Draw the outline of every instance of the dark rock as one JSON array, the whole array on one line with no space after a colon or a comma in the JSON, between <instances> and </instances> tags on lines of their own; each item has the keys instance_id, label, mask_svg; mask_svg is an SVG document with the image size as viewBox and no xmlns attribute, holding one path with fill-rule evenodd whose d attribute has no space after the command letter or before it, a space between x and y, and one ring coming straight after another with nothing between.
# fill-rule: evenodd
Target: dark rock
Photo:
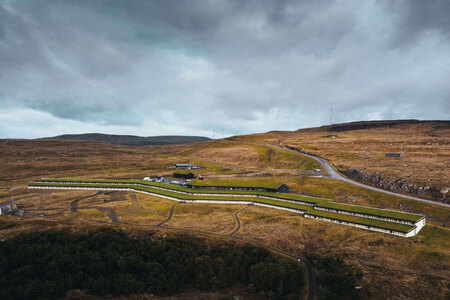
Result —
<instances>
[{"instance_id":1,"label":"dark rock","mask_svg":"<svg viewBox=\"0 0 450 300\"><path fill-rule=\"evenodd\" d=\"M386 178L382 178L379 172L375 173L370 173L356 169L351 168L344 170L339 170L344 174L350 178L354 179L358 181L370 183L375 186L389 191L411 194L417 196L427 196L427 198L431 198L432 200L445 203L449 202L447 189L441 189L434 187L428 187L430 186L423 187L415 183L409 183L406 179L402 178L394 179Z\"/></svg>"}]
</instances>

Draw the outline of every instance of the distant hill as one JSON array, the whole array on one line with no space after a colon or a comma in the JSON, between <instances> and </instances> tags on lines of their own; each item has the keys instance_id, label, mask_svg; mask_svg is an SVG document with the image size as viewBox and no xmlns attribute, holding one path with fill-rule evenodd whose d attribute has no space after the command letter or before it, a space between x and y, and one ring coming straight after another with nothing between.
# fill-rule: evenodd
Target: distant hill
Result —
<instances>
[{"instance_id":1,"label":"distant hill","mask_svg":"<svg viewBox=\"0 0 450 300\"><path fill-rule=\"evenodd\" d=\"M367 129L389 127L394 127L402 125L417 124L428 124L437 129L442 128L450 128L450 121L432 120L418 120L412 119L410 120L394 120L372 121L365 121L353 122L338 124L328 125L320 127L318 129L326 130L330 132L337 132ZM299 129L300 132L303 129Z\"/></svg>"},{"instance_id":2,"label":"distant hill","mask_svg":"<svg viewBox=\"0 0 450 300\"><path fill-rule=\"evenodd\" d=\"M87 133L85 134L68 134L51 137L43 138L46 139L69 140L74 140L94 142L101 142L113 144L117 144L134 146L151 145L166 145L181 144L197 142L203 142L211 140L210 138L198 136L153 136L145 137L129 135L115 135L95 133Z\"/></svg>"}]
</instances>

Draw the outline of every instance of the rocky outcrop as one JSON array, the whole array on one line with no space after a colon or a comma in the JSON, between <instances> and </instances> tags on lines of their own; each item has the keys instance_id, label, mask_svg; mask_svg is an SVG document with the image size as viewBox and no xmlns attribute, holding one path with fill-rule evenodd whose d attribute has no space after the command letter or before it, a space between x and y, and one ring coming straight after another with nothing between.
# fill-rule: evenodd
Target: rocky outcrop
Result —
<instances>
[{"instance_id":1,"label":"rocky outcrop","mask_svg":"<svg viewBox=\"0 0 450 300\"><path fill-rule=\"evenodd\" d=\"M450 203L448 195L449 189L447 188L441 188L426 186L424 187L417 184L408 182L406 179L402 178L394 179L386 178L382 178L381 173L370 173L356 169L349 168L351 169L340 170L340 172L351 178L361 182L369 183L378 187L389 191L412 195L425 197L435 201L446 203Z\"/></svg>"},{"instance_id":2,"label":"rocky outcrop","mask_svg":"<svg viewBox=\"0 0 450 300\"><path fill-rule=\"evenodd\" d=\"M401 125L408 124L429 124L433 127L437 129L439 128L446 129L450 128L450 121L441 120L443 121L438 120L432 121L434 120L385 120L381 121L367 121L353 122L341 124L337 124L324 126L330 132L337 132L357 130L361 130L377 128L394 127Z\"/></svg>"}]
</instances>

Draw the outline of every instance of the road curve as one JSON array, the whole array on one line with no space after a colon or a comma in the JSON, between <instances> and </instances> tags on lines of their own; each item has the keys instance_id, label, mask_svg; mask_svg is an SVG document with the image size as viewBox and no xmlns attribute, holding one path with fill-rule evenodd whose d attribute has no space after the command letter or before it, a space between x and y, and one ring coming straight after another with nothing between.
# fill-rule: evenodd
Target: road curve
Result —
<instances>
[{"instance_id":1,"label":"road curve","mask_svg":"<svg viewBox=\"0 0 450 300\"><path fill-rule=\"evenodd\" d=\"M364 188L383 193L404 198L421 202L450 208L450 204L443 203L416 197L406 195L389 191L379 188L364 184L345 177L332 168L330 164L325 160L319 157L312 155L293 150L275 146L266 144L265 146L280 149L289 152L302 155L313 159L320 163L321 165L329 175L328 178L339 180L345 182Z\"/></svg>"},{"instance_id":2,"label":"road curve","mask_svg":"<svg viewBox=\"0 0 450 300\"><path fill-rule=\"evenodd\" d=\"M170 209L169 215L167 219L156 225L156 226L160 227L161 226L167 222L170 221L171 217L172 219L174 208L180 203L175 203Z\"/></svg>"},{"instance_id":3,"label":"road curve","mask_svg":"<svg viewBox=\"0 0 450 300\"><path fill-rule=\"evenodd\" d=\"M113 223L122 223L118 220L116 212L114 209L106 207L96 206L82 206L84 207L79 207L76 209L96 209L98 210L107 212L110 219Z\"/></svg>"},{"instance_id":4,"label":"road curve","mask_svg":"<svg viewBox=\"0 0 450 300\"><path fill-rule=\"evenodd\" d=\"M77 212L78 208L78 202L82 200L96 196L101 194L105 192L99 191L98 192L93 194L81 197L71 202L70 206L70 210L73 212Z\"/></svg>"},{"instance_id":5,"label":"road curve","mask_svg":"<svg viewBox=\"0 0 450 300\"><path fill-rule=\"evenodd\" d=\"M241 226L240 219L239 221L238 215L239 213L250 206L251 205L248 205L244 207L235 212L234 215L236 222L237 225L234 231L229 234L229 236L233 236L234 234L238 232Z\"/></svg>"}]
</instances>

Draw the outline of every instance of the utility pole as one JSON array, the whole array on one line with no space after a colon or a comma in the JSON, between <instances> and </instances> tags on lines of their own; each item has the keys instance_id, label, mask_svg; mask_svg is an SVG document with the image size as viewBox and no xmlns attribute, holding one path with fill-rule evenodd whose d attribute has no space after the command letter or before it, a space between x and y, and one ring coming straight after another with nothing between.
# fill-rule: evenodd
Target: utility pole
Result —
<instances>
[{"instance_id":1,"label":"utility pole","mask_svg":"<svg viewBox=\"0 0 450 300\"><path fill-rule=\"evenodd\" d=\"M333 109L332 111L332 107L331 105L330 112L330 125L334 124L333 123L332 117Z\"/></svg>"}]
</instances>

